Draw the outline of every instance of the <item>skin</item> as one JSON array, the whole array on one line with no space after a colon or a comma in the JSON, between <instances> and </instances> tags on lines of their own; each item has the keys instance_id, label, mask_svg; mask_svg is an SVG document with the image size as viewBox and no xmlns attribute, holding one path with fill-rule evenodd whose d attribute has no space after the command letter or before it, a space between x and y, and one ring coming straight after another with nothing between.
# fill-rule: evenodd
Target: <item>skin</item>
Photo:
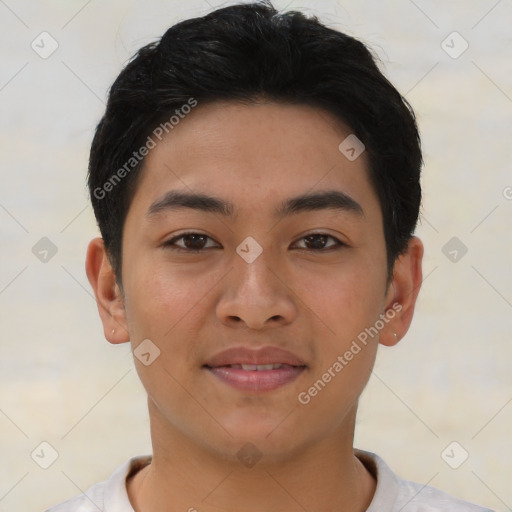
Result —
<instances>
[{"instance_id":1,"label":"skin","mask_svg":"<svg viewBox=\"0 0 512 512\"><path fill-rule=\"evenodd\" d=\"M416 237L411 238L407 252L395 261L393 280L386 288L386 253L380 205L369 180L365 154L350 162L337 147L351 131L328 113L311 107L262 102L251 105L218 102L196 107L148 156L126 219L123 240L122 291L118 285L100 238L90 241L85 268L98 302L106 339L112 343L131 342L133 350L145 339L150 339L162 352L149 367L134 358L138 373L147 392L154 460L126 483L134 511L188 510L301 511L364 511L371 502L376 481L352 452L357 401L370 376L379 343L391 346L404 336L410 325L422 279L423 243ZM201 368L211 356L233 345L257 346L274 345L290 351L306 362L308 368L295 380L275 390L258 394L233 389ZM292 196L331 188L348 194L362 206L365 216L330 209L302 212L276 221L272 213L277 204ZM204 192L233 202L235 218L190 209L168 210L150 218L146 213L151 204L169 190ZM306 405L298 403L298 393L305 391L345 352L360 332L372 325L397 302L402 307L369 343ZM203 253L177 252L161 244L187 231L208 235ZM249 264L235 252L238 245L250 235L264 250L256 260ZM250 441L263 457L252 467L243 465L236 453ZM312 244L303 238L313 232L326 234L346 244L332 251L337 241L329 238ZM186 247L183 238L175 243Z\"/></svg>"}]
</instances>

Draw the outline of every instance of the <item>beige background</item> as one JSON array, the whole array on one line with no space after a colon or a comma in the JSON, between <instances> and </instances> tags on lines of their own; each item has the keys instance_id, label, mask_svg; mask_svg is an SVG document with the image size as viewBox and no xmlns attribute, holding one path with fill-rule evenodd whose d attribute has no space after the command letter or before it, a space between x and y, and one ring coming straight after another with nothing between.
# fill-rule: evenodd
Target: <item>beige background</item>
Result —
<instances>
[{"instance_id":1,"label":"beige background","mask_svg":"<svg viewBox=\"0 0 512 512\"><path fill-rule=\"evenodd\" d=\"M363 395L357 427L356 446L378 452L399 475L499 510L512 510L511 466L512 378L510 373L512 312L511 231L512 199L511 147L512 117L511 1L377 1L275 1L276 7L310 11L331 26L361 38L375 49L386 73L416 109L424 144L423 215L417 233L425 242L424 281L412 327L396 348L381 348L374 375ZM128 345L112 346L105 341L83 267L87 242L97 233L85 186L88 152L93 131L103 111L106 91L132 52L161 35L167 27L184 18L201 15L222 4L218 1L52 1L4 0L0 2L0 169L0 234L1 238L0 293L1 334L0 349L0 511L39 511L80 492L104 478L131 455L150 452L145 396L135 372ZM32 461L31 452L46 440L60 455L46 471ZM44 60L31 47L31 42L46 30L60 45L53 54ZM440 455L455 440L470 454L458 469L451 469ZM449 57L440 44L456 30L470 46L457 58ZM59 250L46 264L37 259L31 249L42 237L48 237ZM468 252L457 262L450 261L441 250L454 235L467 246ZM452 53L462 48L462 41L449 37Z\"/></svg>"}]
</instances>

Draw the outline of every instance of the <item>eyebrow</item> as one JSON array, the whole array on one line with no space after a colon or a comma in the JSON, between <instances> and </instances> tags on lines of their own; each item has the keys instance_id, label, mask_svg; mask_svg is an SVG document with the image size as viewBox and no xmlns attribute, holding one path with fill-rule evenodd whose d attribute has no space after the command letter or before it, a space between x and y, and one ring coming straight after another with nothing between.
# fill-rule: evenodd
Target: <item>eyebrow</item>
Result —
<instances>
[{"instance_id":1,"label":"eyebrow","mask_svg":"<svg viewBox=\"0 0 512 512\"><path fill-rule=\"evenodd\" d=\"M274 212L274 216L279 218L303 212L328 209L342 211L364 217L364 211L360 204L347 194L337 190L328 190L319 192L297 196L286 200L279 204ZM205 212L218 214L233 218L235 210L233 204L223 199L201 193L178 191L169 191L164 196L152 203L146 214L147 217L153 217L165 211L182 209L186 208Z\"/></svg>"}]
</instances>

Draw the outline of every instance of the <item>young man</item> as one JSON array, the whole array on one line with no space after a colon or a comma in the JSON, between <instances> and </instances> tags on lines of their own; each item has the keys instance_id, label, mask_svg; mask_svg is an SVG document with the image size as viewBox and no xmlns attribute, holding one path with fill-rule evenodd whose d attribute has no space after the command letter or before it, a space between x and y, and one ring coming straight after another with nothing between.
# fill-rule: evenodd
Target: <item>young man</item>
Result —
<instances>
[{"instance_id":1,"label":"young man","mask_svg":"<svg viewBox=\"0 0 512 512\"><path fill-rule=\"evenodd\" d=\"M113 83L105 115L98 126L91 148L89 183L92 202L102 236L90 242L85 269L96 296L106 338L112 343L131 343L137 370L148 395L153 455L133 458L118 469L107 482L96 484L86 493L50 510L54 512L270 511L484 511L481 507L454 498L438 490L398 478L378 455L352 448L358 400L370 376L379 343L394 346L408 331L422 279L423 243L413 234L419 214L421 150L414 114L407 103L379 71L364 44L297 12L279 13L268 3L230 6L171 27L157 43L143 47Z\"/></svg>"}]
</instances>

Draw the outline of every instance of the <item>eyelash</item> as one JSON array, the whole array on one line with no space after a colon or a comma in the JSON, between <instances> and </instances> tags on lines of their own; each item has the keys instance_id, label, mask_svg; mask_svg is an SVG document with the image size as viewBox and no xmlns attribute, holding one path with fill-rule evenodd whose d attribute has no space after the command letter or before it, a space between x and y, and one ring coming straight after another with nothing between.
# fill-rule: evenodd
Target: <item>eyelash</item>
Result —
<instances>
[{"instance_id":1,"label":"eyelash","mask_svg":"<svg viewBox=\"0 0 512 512\"><path fill-rule=\"evenodd\" d=\"M178 252L193 253L198 253L205 252L209 248L193 249L176 246L175 242L188 236L197 235L212 240L212 238L201 233L195 232L188 232L179 235L163 243L164 247ZM300 249L304 251L323 252L328 252L332 250L338 250L347 245L335 237L325 233L311 233L300 238L299 240L303 240L309 237L319 236L320 237L325 237L333 239L337 244L326 247L328 248L310 249Z\"/></svg>"}]
</instances>

